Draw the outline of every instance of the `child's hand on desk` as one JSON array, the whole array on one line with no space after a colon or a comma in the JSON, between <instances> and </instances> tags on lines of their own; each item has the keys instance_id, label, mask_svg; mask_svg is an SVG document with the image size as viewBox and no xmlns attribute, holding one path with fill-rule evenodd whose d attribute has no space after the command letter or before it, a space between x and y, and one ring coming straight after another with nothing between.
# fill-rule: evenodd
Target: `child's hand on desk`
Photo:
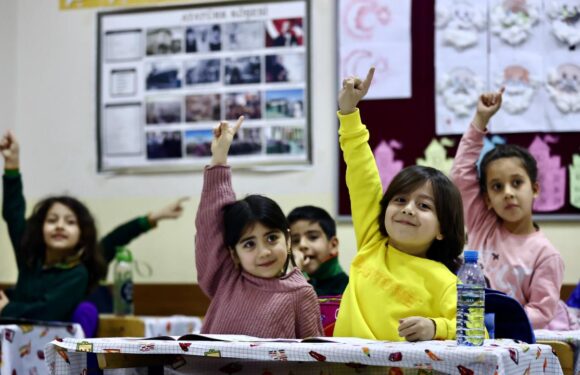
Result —
<instances>
[{"instance_id":1,"label":"child's hand on desk","mask_svg":"<svg viewBox=\"0 0 580 375\"><path fill-rule=\"evenodd\" d=\"M0 313L1 313L5 306L10 302L8 298L2 290L0 290Z\"/></svg>"},{"instance_id":2,"label":"child's hand on desk","mask_svg":"<svg viewBox=\"0 0 580 375\"><path fill-rule=\"evenodd\" d=\"M435 326L434 322L430 319L421 317L408 317L399 321L400 323L398 330L399 336L404 338L408 341L419 341L432 340L435 335Z\"/></svg>"}]
</instances>

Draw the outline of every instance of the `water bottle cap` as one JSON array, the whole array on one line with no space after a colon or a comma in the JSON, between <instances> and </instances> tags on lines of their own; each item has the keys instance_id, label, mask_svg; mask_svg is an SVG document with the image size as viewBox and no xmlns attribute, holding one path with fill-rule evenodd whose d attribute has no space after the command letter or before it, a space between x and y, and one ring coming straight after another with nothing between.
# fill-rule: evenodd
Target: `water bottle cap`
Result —
<instances>
[{"instance_id":1,"label":"water bottle cap","mask_svg":"<svg viewBox=\"0 0 580 375\"><path fill-rule=\"evenodd\" d=\"M474 250L465 250L464 253L464 258L466 263L476 263L478 260L478 251Z\"/></svg>"},{"instance_id":2,"label":"water bottle cap","mask_svg":"<svg viewBox=\"0 0 580 375\"><path fill-rule=\"evenodd\" d=\"M133 262L132 261L132 255L128 248L124 247L117 247L116 250L116 255L115 257L117 261Z\"/></svg>"}]
</instances>

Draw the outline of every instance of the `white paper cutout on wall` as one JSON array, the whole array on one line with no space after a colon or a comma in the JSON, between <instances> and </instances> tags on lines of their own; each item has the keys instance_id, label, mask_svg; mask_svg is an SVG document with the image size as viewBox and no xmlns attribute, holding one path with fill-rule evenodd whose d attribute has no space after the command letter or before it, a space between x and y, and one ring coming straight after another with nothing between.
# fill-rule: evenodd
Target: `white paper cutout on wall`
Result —
<instances>
[{"instance_id":1,"label":"white paper cutout on wall","mask_svg":"<svg viewBox=\"0 0 580 375\"><path fill-rule=\"evenodd\" d=\"M580 1L576 0L566 0L562 1L556 0L551 0L547 6L547 10L551 23L553 34L557 39L568 46L574 46L580 42Z\"/></svg>"},{"instance_id":2,"label":"white paper cutout on wall","mask_svg":"<svg viewBox=\"0 0 580 375\"><path fill-rule=\"evenodd\" d=\"M389 0L340 0L339 5L340 20L339 29L339 79L350 76L365 77L370 66L375 66L375 73L372 86L364 99L405 98L411 97L411 45L410 14L411 4L410 0L393 1Z\"/></svg>"},{"instance_id":3,"label":"white paper cutout on wall","mask_svg":"<svg viewBox=\"0 0 580 375\"><path fill-rule=\"evenodd\" d=\"M471 1L465 0L454 0L451 4L440 2L436 2L436 27L443 29L443 40L445 44L450 45L458 49L464 49L474 46L478 40L478 33L484 31L486 26L486 14L480 8L475 6Z\"/></svg>"},{"instance_id":4,"label":"white paper cutout on wall","mask_svg":"<svg viewBox=\"0 0 580 375\"><path fill-rule=\"evenodd\" d=\"M497 135L493 135L490 140L488 137L484 137L484 144L477 161L476 164L479 177L481 174L480 167L483 157L497 145L506 143L506 139L503 137Z\"/></svg>"},{"instance_id":5,"label":"white paper cutout on wall","mask_svg":"<svg viewBox=\"0 0 580 375\"><path fill-rule=\"evenodd\" d=\"M517 45L522 43L528 39L532 32L532 27L538 23L539 17L539 12L538 8L531 4L527 4L525 0L505 0L493 8L490 15L491 31L509 45Z\"/></svg>"},{"instance_id":6,"label":"white paper cutout on wall","mask_svg":"<svg viewBox=\"0 0 580 375\"><path fill-rule=\"evenodd\" d=\"M576 208L580 208L580 155L574 153L573 158L573 163L569 167L570 191L570 204Z\"/></svg>"},{"instance_id":7,"label":"white paper cutout on wall","mask_svg":"<svg viewBox=\"0 0 580 375\"><path fill-rule=\"evenodd\" d=\"M560 64L557 68L549 70L546 87L550 96L550 97L559 110L564 113L580 111L580 66L572 63Z\"/></svg>"},{"instance_id":8,"label":"white paper cutout on wall","mask_svg":"<svg viewBox=\"0 0 580 375\"><path fill-rule=\"evenodd\" d=\"M343 23L344 31L352 38L366 41L373 38L373 36L376 32L376 28L384 27L389 24L391 17L391 12L388 6L376 0L360 0L358 1L348 1L343 11Z\"/></svg>"},{"instance_id":9,"label":"white paper cutout on wall","mask_svg":"<svg viewBox=\"0 0 580 375\"><path fill-rule=\"evenodd\" d=\"M474 113L474 109L478 101L479 96L484 87L483 80L470 69L465 67L456 68L449 72L442 75L437 84L437 91L441 96L446 107L458 116L463 117Z\"/></svg>"},{"instance_id":10,"label":"white paper cutout on wall","mask_svg":"<svg viewBox=\"0 0 580 375\"><path fill-rule=\"evenodd\" d=\"M537 180L540 186L540 194L535 200L533 206L534 211L543 212L554 211L563 207L565 202L566 170L565 167L561 166L561 160L560 156L550 156L551 150L550 144L554 144L558 142L558 138L550 136L546 136L542 139L537 135L529 147L529 151L533 155L537 162L538 170L538 176Z\"/></svg>"},{"instance_id":11,"label":"white paper cutout on wall","mask_svg":"<svg viewBox=\"0 0 580 375\"><path fill-rule=\"evenodd\" d=\"M530 76L530 72L524 66L518 65L512 65L506 67L501 75L496 76L495 81L497 87L505 86L505 91L502 100L502 109L511 114L516 114L524 112L528 109L534 97L536 90L539 85L539 79L535 77Z\"/></svg>"},{"instance_id":12,"label":"white paper cutout on wall","mask_svg":"<svg viewBox=\"0 0 580 375\"><path fill-rule=\"evenodd\" d=\"M387 143L385 140L382 140L374 150L375 161L381 178L382 187L384 193L392 180L403 168L403 161L395 159L395 149L400 149L404 146L396 140L392 140Z\"/></svg>"},{"instance_id":13,"label":"white paper cutout on wall","mask_svg":"<svg viewBox=\"0 0 580 375\"><path fill-rule=\"evenodd\" d=\"M417 165L427 166L432 167L439 170L448 175L451 169L453 161L453 158L447 158L447 152L446 147L451 147L455 144L451 139L447 138L441 138L441 140L433 139L425 150L424 152L425 158L418 158L416 162Z\"/></svg>"}]
</instances>

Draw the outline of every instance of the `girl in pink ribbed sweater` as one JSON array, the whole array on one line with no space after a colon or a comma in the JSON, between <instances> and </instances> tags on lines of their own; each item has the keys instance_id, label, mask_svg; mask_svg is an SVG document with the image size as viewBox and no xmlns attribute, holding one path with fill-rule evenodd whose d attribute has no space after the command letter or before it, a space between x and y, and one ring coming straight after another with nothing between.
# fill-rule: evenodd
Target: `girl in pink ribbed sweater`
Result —
<instances>
[{"instance_id":1,"label":"girl in pink ribbed sweater","mask_svg":"<svg viewBox=\"0 0 580 375\"><path fill-rule=\"evenodd\" d=\"M212 154L211 164L204 170L204 182L196 220L196 263L199 286L211 300L202 329L202 333L223 334L242 334L266 338L302 338L322 335L320 311L316 294L295 264L290 246L290 227L283 212L273 200L259 195L250 195L237 202L232 188L230 168L227 164L227 155L234 136L243 122L241 116L234 127L230 127L227 122L221 122L214 132L211 148Z\"/></svg>"}]
</instances>

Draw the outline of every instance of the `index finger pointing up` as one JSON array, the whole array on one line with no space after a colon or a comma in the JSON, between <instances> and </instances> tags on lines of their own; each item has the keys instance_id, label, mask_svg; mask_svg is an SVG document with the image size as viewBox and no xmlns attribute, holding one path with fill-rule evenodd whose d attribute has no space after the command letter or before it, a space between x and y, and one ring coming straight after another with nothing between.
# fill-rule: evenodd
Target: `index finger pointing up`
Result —
<instances>
[{"instance_id":1,"label":"index finger pointing up","mask_svg":"<svg viewBox=\"0 0 580 375\"><path fill-rule=\"evenodd\" d=\"M375 68L373 65L369 70L365 79L363 82L363 87L365 95L369 88L373 78L375 70Z\"/></svg>"},{"instance_id":2,"label":"index finger pointing up","mask_svg":"<svg viewBox=\"0 0 580 375\"><path fill-rule=\"evenodd\" d=\"M237 132L241 126L244 120L244 116L243 115L239 117L234 127L234 132L237 133Z\"/></svg>"}]
</instances>

